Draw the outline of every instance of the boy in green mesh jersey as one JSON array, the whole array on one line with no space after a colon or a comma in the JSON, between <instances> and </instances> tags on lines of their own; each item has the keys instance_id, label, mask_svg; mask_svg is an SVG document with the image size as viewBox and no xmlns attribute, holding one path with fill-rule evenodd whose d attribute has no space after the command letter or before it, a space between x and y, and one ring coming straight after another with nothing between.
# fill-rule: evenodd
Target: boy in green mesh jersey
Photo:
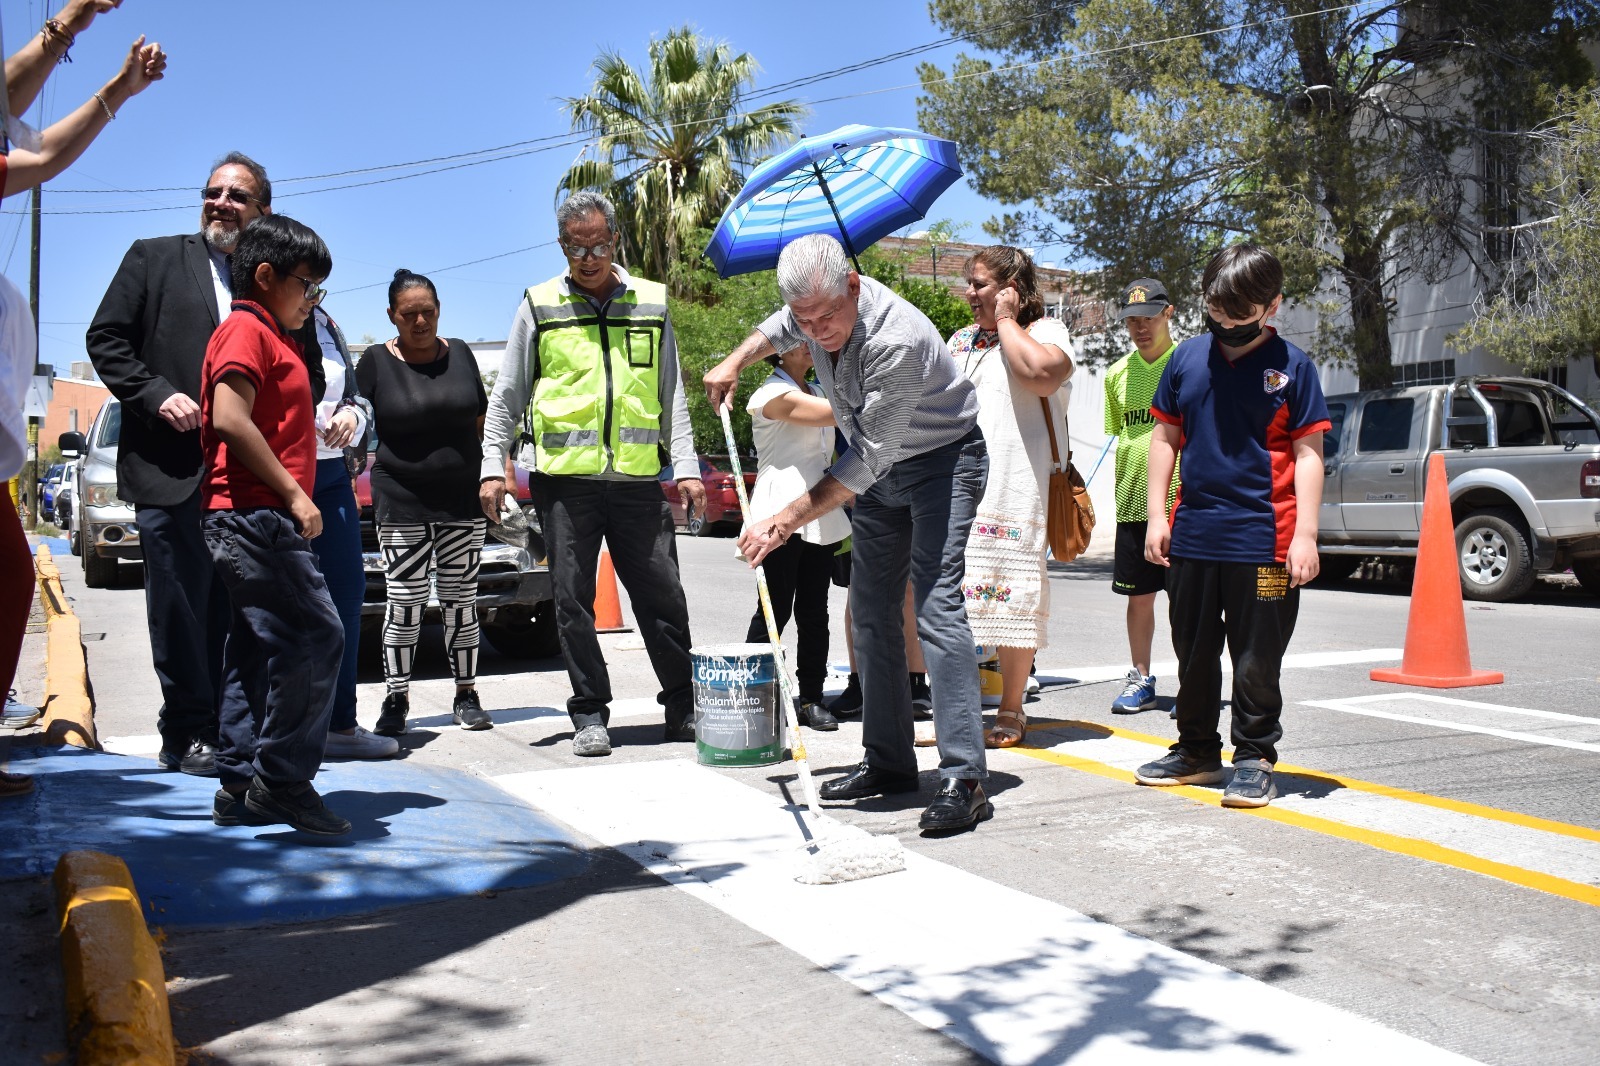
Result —
<instances>
[{"instance_id":1,"label":"boy in green mesh jersey","mask_svg":"<svg viewBox=\"0 0 1600 1066\"><path fill-rule=\"evenodd\" d=\"M1126 622L1132 662L1123 690L1112 702L1112 713L1130 714L1157 707L1156 678L1149 672L1155 621L1154 600L1164 587L1165 569L1146 560L1144 551L1147 517L1148 452L1155 421L1150 411L1152 399L1174 345L1169 332L1174 310L1162 282L1149 278L1133 281L1121 293L1118 316L1126 326L1136 349L1113 365L1105 380L1105 433L1117 438L1115 465L1117 530L1113 582L1114 592L1127 597ZM1178 481L1174 476L1172 495L1176 496Z\"/></svg>"}]
</instances>

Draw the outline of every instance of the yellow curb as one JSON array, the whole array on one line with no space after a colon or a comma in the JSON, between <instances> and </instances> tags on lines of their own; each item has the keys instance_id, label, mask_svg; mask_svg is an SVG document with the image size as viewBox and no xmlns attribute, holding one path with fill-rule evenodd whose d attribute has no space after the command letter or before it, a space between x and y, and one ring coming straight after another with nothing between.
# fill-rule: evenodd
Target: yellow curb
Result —
<instances>
[{"instance_id":1,"label":"yellow curb","mask_svg":"<svg viewBox=\"0 0 1600 1066\"><path fill-rule=\"evenodd\" d=\"M60 930L69 1045L79 1066L174 1066L175 1050L163 968L158 947L148 931L129 871L120 858L94 851L73 851L61 856L53 876Z\"/></svg>"},{"instance_id":2,"label":"yellow curb","mask_svg":"<svg viewBox=\"0 0 1600 1066\"><path fill-rule=\"evenodd\" d=\"M86 656L82 641L80 621L72 611L61 585L60 573L47 546L41 545L36 549L36 567L41 601L47 618L47 676L43 726L45 743L58 745L65 744L100 750L95 730L93 704L88 692Z\"/></svg>"}]
</instances>

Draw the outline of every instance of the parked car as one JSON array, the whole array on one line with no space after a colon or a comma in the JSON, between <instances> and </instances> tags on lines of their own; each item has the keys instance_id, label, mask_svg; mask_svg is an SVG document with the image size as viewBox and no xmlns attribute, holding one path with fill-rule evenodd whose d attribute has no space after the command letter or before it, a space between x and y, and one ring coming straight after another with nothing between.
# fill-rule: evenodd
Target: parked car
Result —
<instances>
[{"instance_id":1,"label":"parked car","mask_svg":"<svg viewBox=\"0 0 1600 1066\"><path fill-rule=\"evenodd\" d=\"M1330 581L1347 577L1366 556L1416 556L1429 455L1444 452L1463 594L1474 600L1503 601L1526 593L1539 573L1572 571L1586 590L1600 596L1600 414L1566 390L1542 381L1510 377L1465 377L1446 384L1331 396L1327 400L1333 428L1325 437L1325 483L1318 538L1323 573Z\"/></svg>"},{"instance_id":2,"label":"parked car","mask_svg":"<svg viewBox=\"0 0 1600 1066\"><path fill-rule=\"evenodd\" d=\"M670 467L664 468L659 476L665 498L671 507L676 526L696 536L708 536L718 532L730 535L736 533L743 523L730 458L724 455L700 456L700 465L706 496L706 504L702 513L685 505ZM747 493L753 489L756 480L757 462L755 456L740 456Z\"/></svg>"},{"instance_id":3,"label":"parked car","mask_svg":"<svg viewBox=\"0 0 1600 1066\"><path fill-rule=\"evenodd\" d=\"M480 563L477 606L482 634L496 651L511 658L549 658L560 654L546 548L528 490L527 472L516 470L516 497L527 521L524 537L508 526L489 525ZM360 509L363 559L367 580L362 612L362 646L376 650L381 646L381 628L386 602L386 574L372 507L369 465L356 480L355 491ZM426 620L437 621L439 608L436 598L430 598ZM376 440L370 454L376 455Z\"/></svg>"},{"instance_id":4,"label":"parked car","mask_svg":"<svg viewBox=\"0 0 1600 1066\"><path fill-rule=\"evenodd\" d=\"M75 495L74 486L78 465L77 460L65 463L59 486L54 495L52 506L54 523L68 539L73 554L79 553L71 535L73 502Z\"/></svg>"},{"instance_id":5,"label":"parked car","mask_svg":"<svg viewBox=\"0 0 1600 1066\"><path fill-rule=\"evenodd\" d=\"M52 516L55 508L54 503L55 496L60 487L65 469L65 463L51 464L40 477L37 497L39 505L37 513L42 516Z\"/></svg>"},{"instance_id":6,"label":"parked car","mask_svg":"<svg viewBox=\"0 0 1600 1066\"><path fill-rule=\"evenodd\" d=\"M74 492L73 534L83 566L85 583L92 588L108 587L116 581L119 561L141 561L142 555L134 507L118 497L117 454L122 418L120 400L108 400L101 408L86 437L76 432L61 434L58 444L63 452L79 456Z\"/></svg>"}]
</instances>

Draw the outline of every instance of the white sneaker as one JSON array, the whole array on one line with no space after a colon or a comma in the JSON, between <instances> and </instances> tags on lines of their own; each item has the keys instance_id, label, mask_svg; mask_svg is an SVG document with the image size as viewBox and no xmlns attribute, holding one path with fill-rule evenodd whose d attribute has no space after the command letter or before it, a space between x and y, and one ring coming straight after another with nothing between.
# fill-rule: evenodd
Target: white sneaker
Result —
<instances>
[{"instance_id":1,"label":"white sneaker","mask_svg":"<svg viewBox=\"0 0 1600 1066\"><path fill-rule=\"evenodd\" d=\"M1025 691L1025 695L1037 695L1041 690L1041 685L1036 675L1030 674L1026 682Z\"/></svg>"},{"instance_id":2,"label":"white sneaker","mask_svg":"<svg viewBox=\"0 0 1600 1066\"><path fill-rule=\"evenodd\" d=\"M41 716L38 708L24 704L15 699L15 693L13 689L5 700L3 713L0 717L0 728L11 730L20 730L33 724Z\"/></svg>"},{"instance_id":3,"label":"white sneaker","mask_svg":"<svg viewBox=\"0 0 1600 1066\"><path fill-rule=\"evenodd\" d=\"M392 757L399 751L398 741L391 737L379 736L358 725L352 734L347 735L337 732L329 732L325 749L325 758L380 759Z\"/></svg>"}]
</instances>

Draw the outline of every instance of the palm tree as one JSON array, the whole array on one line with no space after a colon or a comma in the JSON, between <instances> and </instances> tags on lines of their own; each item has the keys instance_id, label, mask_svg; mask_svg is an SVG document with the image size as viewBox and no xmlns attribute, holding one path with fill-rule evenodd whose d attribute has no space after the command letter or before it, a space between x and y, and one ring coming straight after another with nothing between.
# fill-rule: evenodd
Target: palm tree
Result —
<instances>
[{"instance_id":1,"label":"palm tree","mask_svg":"<svg viewBox=\"0 0 1600 1066\"><path fill-rule=\"evenodd\" d=\"M602 52L594 64L594 80L588 95L563 100L575 131L597 135L590 158L579 158L558 184L558 199L575 190L604 192L616 205L621 232L619 258L625 267L654 278L673 282L681 249L691 246L697 229L713 226L756 162L796 135L804 107L791 99L743 111L741 101L759 68L748 52L733 56L727 43L703 38L686 25L650 42L648 71L637 71L616 52Z\"/></svg>"}]
</instances>

